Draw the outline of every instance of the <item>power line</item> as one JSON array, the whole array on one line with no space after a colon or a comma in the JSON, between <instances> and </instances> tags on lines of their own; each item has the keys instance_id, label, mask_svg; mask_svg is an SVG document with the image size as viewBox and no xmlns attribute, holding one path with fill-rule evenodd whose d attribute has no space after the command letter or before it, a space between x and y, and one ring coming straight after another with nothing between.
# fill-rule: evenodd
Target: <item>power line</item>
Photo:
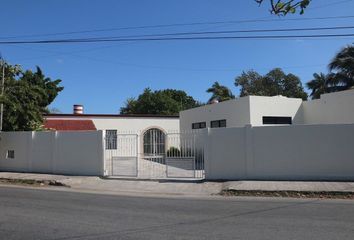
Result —
<instances>
[{"instance_id":1,"label":"power line","mask_svg":"<svg viewBox=\"0 0 354 240\"><path fill-rule=\"evenodd\" d=\"M208 68L200 68L182 67L170 66L150 65L133 63L118 61L111 61L106 59L102 59L96 58L90 56L86 56L75 54L79 51L67 53L63 53L55 51L49 51L47 50L30 48L21 46L13 45L14 46L24 48L28 48L29 50L36 51L55 53L50 55L42 56L31 58L23 58L19 59L20 61L45 58L56 56L65 55L69 55L75 58L81 59L85 59L90 61L107 63L114 65L119 65L125 67L129 67L141 69L147 69L168 70L177 71L198 72L232 72L245 70L236 67L218 68L206 67ZM283 66L279 66L283 69L300 69L307 68L322 67L328 65L325 63L321 63L323 64L307 65ZM257 66L259 67L252 67L259 70L268 70L273 67L265 67Z\"/></svg>"},{"instance_id":2,"label":"power line","mask_svg":"<svg viewBox=\"0 0 354 240\"><path fill-rule=\"evenodd\" d=\"M0 39L12 39L34 37L54 36L63 35L67 35L87 33L108 32L112 31L125 30L149 29L158 28L178 27L187 26L209 25L230 24L252 23L261 22L275 22L298 21L320 20L343 19L354 18L354 15L347 15L345 16L335 16L313 17L309 17L295 18L273 19L261 19L239 20L216 21L202 22L183 23L167 24L151 25L135 26L122 27L101 29L87 30L78 31L64 32L45 34L40 34L24 35L1 37Z\"/></svg>"},{"instance_id":3,"label":"power line","mask_svg":"<svg viewBox=\"0 0 354 240\"><path fill-rule=\"evenodd\" d=\"M23 44L58 44L67 43L65 44L72 43L89 43L112 42L132 42L155 41L169 41L192 40L222 40L235 39L233 40L240 39L282 39L305 38L322 38L345 37L354 37L354 33L349 33L345 34L323 34L301 35L266 35L244 36L213 36L191 37L170 37L162 38L164 37L156 38L130 38L108 39L84 39L74 40L66 39L68 40L63 39L57 40L45 40L23 41L0 41L0 45Z\"/></svg>"},{"instance_id":4,"label":"power line","mask_svg":"<svg viewBox=\"0 0 354 240\"><path fill-rule=\"evenodd\" d=\"M176 71L199 72L232 72L245 70L236 67L218 68L206 67L208 68L191 68L190 66L186 67L167 66L155 65L149 65L136 63L132 63L119 61L112 61L105 59L94 58L94 57L75 54L77 52L63 53L55 51L50 51L39 49L30 48L28 49L34 51L41 51L55 53L55 54L31 58L23 58L19 59L20 61L27 60L45 58L56 56L64 55L68 54L75 58L81 59L85 59L90 61L107 63L115 66L119 66L143 69L169 70ZM307 65L283 66L279 66L283 69L300 69L307 68L322 67L328 64L322 63L323 64ZM263 70L268 70L273 67L263 67L259 66L257 67L253 67L254 69ZM28 48L28 47L13 45L14 46L24 48Z\"/></svg>"},{"instance_id":5,"label":"power line","mask_svg":"<svg viewBox=\"0 0 354 240\"><path fill-rule=\"evenodd\" d=\"M304 31L316 31L331 30L335 30L354 29L354 26L337 26L333 27L322 27L302 28L298 28L276 29L263 29L243 30L239 30L217 31L212 31L190 32L186 32L168 33L154 34L132 35L127 35L111 37L102 37L88 38L68 39L66 40L75 41L85 40L106 39L114 39L129 38L152 37L170 36L193 35L198 35L215 34L219 34L242 33L248 33L271 32L281 32Z\"/></svg>"}]
</instances>

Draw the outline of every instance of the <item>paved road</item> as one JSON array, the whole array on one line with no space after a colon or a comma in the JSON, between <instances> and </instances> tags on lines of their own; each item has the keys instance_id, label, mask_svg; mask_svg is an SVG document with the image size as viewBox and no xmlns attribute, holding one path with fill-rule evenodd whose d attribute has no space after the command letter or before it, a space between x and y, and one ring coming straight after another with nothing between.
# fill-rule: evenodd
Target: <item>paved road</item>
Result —
<instances>
[{"instance_id":1,"label":"paved road","mask_svg":"<svg viewBox=\"0 0 354 240\"><path fill-rule=\"evenodd\" d=\"M0 187L0 239L37 239L55 239L59 240L74 239L219 239L320 239L354 239L354 201L334 200L327 201L292 199L231 198L223 199L185 199L151 198L116 196L69 192Z\"/></svg>"}]
</instances>

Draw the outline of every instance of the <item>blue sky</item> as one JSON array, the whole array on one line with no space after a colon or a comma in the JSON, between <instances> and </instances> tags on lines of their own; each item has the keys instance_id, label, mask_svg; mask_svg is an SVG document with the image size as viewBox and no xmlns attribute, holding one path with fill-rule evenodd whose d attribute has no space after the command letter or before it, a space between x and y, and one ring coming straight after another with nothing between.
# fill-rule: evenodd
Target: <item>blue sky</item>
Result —
<instances>
[{"instance_id":1,"label":"blue sky","mask_svg":"<svg viewBox=\"0 0 354 240\"><path fill-rule=\"evenodd\" d=\"M128 43L100 43L37 45L0 45L0 50L4 58L12 64L20 64L26 69L34 69L36 65L40 66L45 74L53 79L59 78L63 80L62 84L65 88L51 106L59 109L64 113L71 113L73 104L84 104L86 113L117 113L128 97L135 97L147 87L154 89L174 88L184 90L198 100L206 102L210 95L204 91L216 81L229 87L237 94L239 90L234 85L234 79L244 70L253 69L263 74L275 67L280 67L299 76L304 83L311 79L313 72L327 72L327 64L340 48L354 41L353 38L269 40L227 40L150 42ZM0 38L28 35L135 26L199 22L260 19L280 19L269 14L267 3L260 7L252 0L92 0L35 0L29 1L21 0L3 0L1 4L3 23L1 29ZM305 21L286 21L190 26L127 30L69 35L15 38L10 40L29 39L47 39L129 35L197 31L219 31L228 30L348 26L354 26L354 17L345 19L328 19ZM304 16L290 15L283 19L353 15L354 1L348 0L314 0ZM331 32L332 33L354 32L353 30ZM328 30L316 33L329 33Z\"/></svg>"}]
</instances>

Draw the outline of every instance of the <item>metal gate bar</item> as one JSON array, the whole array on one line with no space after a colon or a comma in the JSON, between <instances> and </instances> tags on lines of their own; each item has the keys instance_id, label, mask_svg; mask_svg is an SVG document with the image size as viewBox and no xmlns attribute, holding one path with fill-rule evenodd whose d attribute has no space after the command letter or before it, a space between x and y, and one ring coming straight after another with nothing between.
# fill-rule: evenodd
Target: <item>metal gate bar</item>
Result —
<instances>
[{"instance_id":1,"label":"metal gate bar","mask_svg":"<svg viewBox=\"0 0 354 240\"><path fill-rule=\"evenodd\" d=\"M106 165L106 169L109 175L114 176L120 176L155 179L168 178L187 178L200 179L204 178L204 149L205 135L201 132L196 131L183 133L166 133L159 129L155 128L151 128L140 135L136 134L128 134L120 133L116 130L107 130L106 135L106 162L110 162L110 166Z\"/></svg>"}]
</instances>

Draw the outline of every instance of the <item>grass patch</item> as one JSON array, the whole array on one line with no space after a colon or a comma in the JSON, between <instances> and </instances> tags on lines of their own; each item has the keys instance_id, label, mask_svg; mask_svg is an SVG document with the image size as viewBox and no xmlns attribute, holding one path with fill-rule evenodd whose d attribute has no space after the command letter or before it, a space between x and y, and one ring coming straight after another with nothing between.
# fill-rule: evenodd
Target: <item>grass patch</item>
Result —
<instances>
[{"instance_id":1,"label":"grass patch","mask_svg":"<svg viewBox=\"0 0 354 240\"><path fill-rule=\"evenodd\" d=\"M0 184L9 184L20 185L35 186L39 186L37 187L44 186L57 186L68 187L68 186L60 182L53 180L41 180L23 179L16 179L4 178L0 178Z\"/></svg>"},{"instance_id":2,"label":"grass patch","mask_svg":"<svg viewBox=\"0 0 354 240\"><path fill-rule=\"evenodd\" d=\"M310 198L333 199L353 199L354 201L354 192L335 192L337 191L323 192L301 191L261 191L253 190L255 191L239 190L223 190L220 194L220 195L225 196L244 196L267 197L279 197L302 198Z\"/></svg>"}]
</instances>

